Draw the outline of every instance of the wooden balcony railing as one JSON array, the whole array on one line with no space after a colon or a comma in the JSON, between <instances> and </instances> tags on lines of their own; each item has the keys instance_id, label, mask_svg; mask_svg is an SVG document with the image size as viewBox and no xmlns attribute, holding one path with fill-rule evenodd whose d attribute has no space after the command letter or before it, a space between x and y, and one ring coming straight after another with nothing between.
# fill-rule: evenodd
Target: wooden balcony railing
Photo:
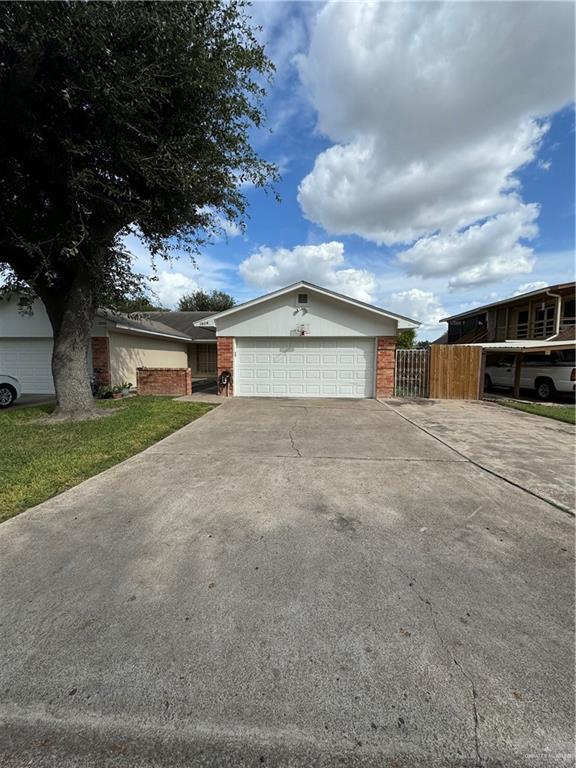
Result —
<instances>
[{"instance_id":1,"label":"wooden balcony railing","mask_svg":"<svg viewBox=\"0 0 576 768\"><path fill-rule=\"evenodd\" d=\"M510 326L507 335L509 339L546 339L555 334L555 322L554 318L547 318L547 319L536 321L529 323L519 323L515 326ZM560 330L576 325L576 318L563 318L560 324Z\"/></svg>"}]
</instances>

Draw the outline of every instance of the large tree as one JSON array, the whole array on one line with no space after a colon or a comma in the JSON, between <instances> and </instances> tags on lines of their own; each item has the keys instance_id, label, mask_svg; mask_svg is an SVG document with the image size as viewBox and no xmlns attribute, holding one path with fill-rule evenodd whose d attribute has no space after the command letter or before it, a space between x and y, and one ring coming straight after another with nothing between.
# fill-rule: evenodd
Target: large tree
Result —
<instances>
[{"instance_id":1,"label":"large tree","mask_svg":"<svg viewBox=\"0 0 576 768\"><path fill-rule=\"evenodd\" d=\"M25 285L44 302L55 335L52 368L60 414L72 417L85 414L93 407L85 363L94 313L99 303L141 287L121 240L128 231L138 235L154 257L169 257L171 248L188 251L192 256L224 219L243 222L247 204L241 190L245 183L267 188L276 178L276 169L257 155L249 142L249 131L262 125L264 85L274 69L254 35L243 3L233 0L218 2L15 2L0 4L0 261L10 269L9 282Z\"/></svg>"},{"instance_id":2,"label":"large tree","mask_svg":"<svg viewBox=\"0 0 576 768\"><path fill-rule=\"evenodd\" d=\"M178 310L183 311L209 311L220 312L235 306L235 300L230 294L218 290L214 290L210 293L200 290L198 290L191 293L183 295L178 302Z\"/></svg>"}]
</instances>

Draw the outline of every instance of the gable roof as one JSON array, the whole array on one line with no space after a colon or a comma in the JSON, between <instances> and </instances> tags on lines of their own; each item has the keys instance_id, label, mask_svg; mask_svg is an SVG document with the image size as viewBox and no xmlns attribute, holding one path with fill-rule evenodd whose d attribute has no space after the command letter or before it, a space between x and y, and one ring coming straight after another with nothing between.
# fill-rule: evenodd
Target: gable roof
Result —
<instances>
[{"instance_id":1,"label":"gable roof","mask_svg":"<svg viewBox=\"0 0 576 768\"><path fill-rule=\"evenodd\" d=\"M180 331L174 329L166 324L146 318L143 313L129 315L102 308L97 310L96 315L97 317L114 326L115 329L127 331L133 333L151 336L159 336L184 341L191 341L192 339L189 335Z\"/></svg>"},{"instance_id":2,"label":"gable roof","mask_svg":"<svg viewBox=\"0 0 576 768\"><path fill-rule=\"evenodd\" d=\"M540 295L544 295L559 290L576 287L575 282L567 282L548 286L487 304L474 307L472 309L440 319L440 322L446 322L469 316L478 314L495 307L512 303L521 303L524 299Z\"/></svg>"},{"instance_id":3,"label":"gable roof","mask_svg":"<svg viewBox=\"0 0 576 768\"><path fill-rule=\"evenodd\" d=\"M390 318L398 321L398 328L402 329L419 327L420 323L412 319L349 297L305 281L299 281L276 291L234 306L231 308L212 315L208 318L198 320L193 324L200 327L214 327L216 320L271 300L293 291L303 288L341 301L350 305L384 317Z\"/></svg>"},{"instance_id":4,"label":"gable roof","mask_svg":"<svg viewBox=\"0 0 576 768\"><path fill-rule=\"evenodd\" d=\"M144 312L140 314L148 320L160 322L169 327L187 335L189 337L196 340L211 340L216 341L214 329L209 327L199 327L195 325L195 321L212 316L217 313L210 311L165 311L159 310L157 311Z\"/></svg>"}]
</instances>

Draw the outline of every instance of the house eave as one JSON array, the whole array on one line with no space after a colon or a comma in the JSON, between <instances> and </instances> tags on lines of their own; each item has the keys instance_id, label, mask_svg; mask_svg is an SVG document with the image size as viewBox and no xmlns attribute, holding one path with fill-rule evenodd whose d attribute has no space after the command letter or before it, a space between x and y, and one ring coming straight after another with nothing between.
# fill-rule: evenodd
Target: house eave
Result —
<instances>
[{"instance_id":1,"label":"house eave","mask_svg":"<svg viewBox=\"0 0 576 768\"><path fill-rule=\"evenodd\" d=\"M111 323L110 331L119 330L124 333L147 336L165 338L182 342L183 343L189 343L195 341L193 338L189 337L142 329L138 329L133 327L115 323Z\"/></svg>"},{"instance_id":2,"label":"house eave","mask_svg":"<svg viewBox=\"0 0 576 768\"><path fill-rule=\"evenodd\" d=\"M521 302L525 299L533 298L539 295L545 295L556 291L576 287L572 281L565 283L552 285L522 294L504 299L488 304L479 306L461 313L460 313L440 319L440 322L447 322L475 315L497 307L517 302Z\"/></svg>"}]
</instances>

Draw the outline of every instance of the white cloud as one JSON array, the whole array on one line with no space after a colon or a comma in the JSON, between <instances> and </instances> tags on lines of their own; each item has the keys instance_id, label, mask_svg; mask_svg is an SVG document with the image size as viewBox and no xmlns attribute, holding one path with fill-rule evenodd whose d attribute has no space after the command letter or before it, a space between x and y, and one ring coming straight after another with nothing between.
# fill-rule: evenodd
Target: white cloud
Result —
<instances>
[{"instance_id":1,"label":"white cloud","mask_svg":"<svg viewBox=\"0 0 576 768\"><path fill-rule=\"evenodd\" d=\"M528 282L520 285L516 291L512 294L515 296L545 288L550 284L544 281L535 281L533 282Z\"/></svg>"},{"instance_id":2,"label":"white cloud","mask_svg":"<svg viewBox=\"0 0 576 768\"><path fill-rule=\"evenodd\" d=\"M407 244L426 237L420 253L424 257L433 237L446 238L451 251L452 288L483 283L531 270L531 249L512 240L518 220L527 214L515 173L535 159L548 126L545 119L573 99L574 7L567 3L329 3L318 13L307 56L298 57L301 78L318 113L318 128L335 143L317 157L312 172L300 183L299 200L305 216L333 234L356 234L379 244ZM515 249L512 253L476 250L472 262L468 227L488 219L488 230L511 228L507 240ZM433 264L426 270L421 262L422 272L434 274ZM467 245L460 252L457 242Z\"/></svg>"},{"instance_id":3,"label":"white cloud","mask_svg":"<svg viewBox=\"0 0 576 768\"><path fill-rule=\"evenodd\" d=\"M447 312L443 307L440 300L433 292L421 290L422 289L415 288L404 291L393 293L385 304L387 308L421 322L422 326L421 330L428 330L437 329L440 325L440 319L447 316Z\"/></svg>"},{"instance_id":4,"label":"white cloud","mask_svg":"<svg viewBox=\"0 0 576 768\"><path fill-rule=\"evenodd\" d=\"M225 237L229 239L236 237L242 234L242 229L236 221L228 219L220 213L209 206L206 206L200 209L200 213L212 213L213 215L215 231L211 233L214 240L218 241Z\"/></svg>"},{"instance_id":5,"label":"white cloud","mask_svg":"<svg viewBox=\"0 0 576 768\"><path fill-rule=\"evenodd\" d=\"M249 7L248 12L255 23L262 28L257 34L258 38L266 45L266 53L273 62L276 69L276 82L279 77L282 81L289 73L296 53L304 48L307 41L309 20L315 9L307 3L296 3L266 0L261 2L255 2Z\"/></svg>"},{"instance_id":6,"label":"white cloud","mask_svg":"<svg viewBox=\"0 0 576 768\"><path fill-rule=\"evenodd\" d=\"M218 221L217 225L222 229L227 238L233 238L241 235L242 231L238 223L229 220L223 217L217 216Z\"/></svg>"},{"instance_id":7,"label":"white cloud","mask_svg":"<svg viewBox=\"0 0 576 768\"><path fill-rule=\"evenodd\" d=\"M230 292L232 275L236 272L236 265L219 258L212 257L205 253L197 254L193 261L187 253L175 253L172 261L168 262L158 257L154 262L156 269L153 269L153 261L149 251L139 238L130 234L123 241L126 248L132 254L134 271L148 276L147 285L154 298L159 300L163 306L173 308L182 294L200 289L205 290L221 289Z\"/></svg>"},{"instance_id":8,"label":"white cloud","mask_svg":"<svg viewBox=\"0 0 576 768\"><path fill-rule=\"evenodd\" d=\"M324 287L332 289L366 302L371 302L376 288L376 278L370 271L345 267L344 246L341 242L334 241L315 245L300 245L291 249L283 248L273 248L262 246L240 264L239 269L242 278L252 286L262 289L272 290L304 279Z\"/></svg>"},{"instance_id":9,"label":"white cloud","mask_svg":"<svg viewBox=\"0 0 576 768\"><path fill-rule=\"evenodd\" d=\"M152 289L160 301L161 305L170 308L176 306L178 299L183 295L198 290L199 286L195 280L188 276L179 272L159 271L158 278L152 285Z\"/></svg>"},{"instance_id":10,"label":"white cloud","mask_svg":"<svg viewBox=\"0 0 576 768\"><path fill-rule=\"evenodd\" d=\"M476 224L463 231L440 234L422 238L411 248L400 253L399 260L409 273L425 277L453 275L448 284L451 289L489 283L502 277L530 272L534 262L532 250L518 241L532 238L538 233L534 222L538 215L538 207L534 205L522 205L513 211L493 217L480 224Z\"/></svg>"}]
</instances>

